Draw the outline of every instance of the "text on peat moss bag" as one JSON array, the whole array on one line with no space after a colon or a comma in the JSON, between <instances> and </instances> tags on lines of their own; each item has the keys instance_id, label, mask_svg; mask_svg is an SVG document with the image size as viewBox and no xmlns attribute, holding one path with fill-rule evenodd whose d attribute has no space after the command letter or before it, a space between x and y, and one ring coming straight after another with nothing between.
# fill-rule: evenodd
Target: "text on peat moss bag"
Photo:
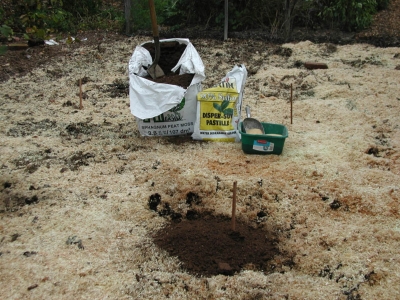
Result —
<instances>
[{"instance_id":1,"label":"text on peat moss bag","mask_svg":"<svg viewBox=\"0 0 400 300\"><path fill-rule=\"evenodd\" d=\"M130 106L131 112L136 118L139 131L142 136L167 136L184 135L193 133L196 116L196 95L202 88L201 83L205 78L203 63L197 51L188 39L166 39L160 41L161 55L158 65L162 68L166 76L152 80L149 75L146 69L153 61L152 57L149 51L146 47L149 43L145 43L141 45L137 46L129 62L129 86ZM176 57L177 49L184 51L179 58L172 59L173 64L167 67L166 62L171 63L171 59ZM182 87L182 79L190 81L187 87Z\"/></svg>"},{"instance_id":2,"label":"text on peat moss bag","mask_svg":"<svg viewBox=\"0 0 400 300\"><path fill-rule=\"evenodd\" d=\"M202 91L197 94L197 112L195 126L192 138L196 140L202 140L228 142L240 142L240 137L238 127L240 121L241 111L241 107L245 82L247 78L247 71L243 64L240 66L235 66L221 81L216 87L210 88Z\"/></svg>"}]
</instances>

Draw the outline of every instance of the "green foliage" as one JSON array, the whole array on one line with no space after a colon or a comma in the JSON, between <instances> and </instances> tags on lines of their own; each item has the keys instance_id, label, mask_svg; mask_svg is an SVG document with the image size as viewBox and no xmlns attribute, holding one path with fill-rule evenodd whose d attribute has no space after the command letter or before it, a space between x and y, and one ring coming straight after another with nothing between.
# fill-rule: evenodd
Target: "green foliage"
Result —
<instances>
[{"instance_id":1,"label":"green foliage","mask_svg":"<svg viewBox=\"0 0 400 300\"><path fill-rule=\"evenodd\" d=\"M286 20L288 15L285 9L285 1L281 0L271 0L267 1L263 0L229 0L229 26L230 30L243 30L257 28L270 28L271 32L276 32L282 29L288 21L293 23L293 26L304 26L314 28L320 28L335 27L344 30L352 31L365 29L371 24L373 16L379 9L383 9L388 7L390 0L288 0L291 11L290 16L290 20ZM170 0L168 5L165 10L165 24L177 27L188 26L223 27L225 19L224 10L224 0Z\"/></svg>"},{"instance_id":2,"label":"green foliage","mask_svg":"<svg viewBox=\"0 0 400 300\"><path fill-rule=\"evenodd\" d=\"M5 14L4 10L1 6L0 8L0 19L1 21L4 17L4 13Z\"/></svg>"},{"instance_id":3,"label":"green foliage","mask_svg":"<svg viewBox=\"0 0 400 300\"><path fill-rule=\"evenodd\" d=\"M377 10L379 11L385 9L387 9L389 5L390 1L391 0L376 0L377 2Z\"/></svg>"},{"instance_id":4,"label":"green foliage","mask_svg":"<svg viewBox=\"0 0 400 300\"><path fill-rule=\"evenodd\" d=\"M0 38L3 37L7 39L11 38L13 34L13 32L12 28L7 25L4 24L0 26Z\"/></svg>"},{"instance_id":5,"label":"green foliage","mask_svg":"<svg viewBox=\"0 0 400 300\"><path fill-rule=\"evenodd\" d=\"M64 9L72 15L72 19L76 20L73 31L95 29L107 29L122 30L124 19L124 12L118 7L111 4L115 2L107 4L102 0L64 0Z\"/></svg>"},{"instance_id":6,"label":"green foliage","mask_svg":"<svg viewBox=\"0 0 400 300\"><path fill-rule=\"evenodd\" d=\"M230 29L235 30L240 30L253 27L249 23L247 17L252 13L250 8L244 3L240 3L244 1L229 1L228 4L228 25ZM215 26L222 28L225 26L225 7L221 6L218 10L217 15L215 19ZM251 18L250 23L254 24L254 18Z\"/></svg>"},{"instance_id":7,"label":"green foliage","mask_svg":"<svg viewBox=\"0 0 400 300\"><path fill-rule=\"evenodd\" d=\"M224 28L225 18L224 0L199 0L195 1L189 0L175 0L169 2L172 4L168 6L165 13L165 21L166 25L181 26L197 26ZM267 1L259 0L231 0L228 2L229 28L232 30L243 30L257 28L263 28L273 23L276 23L276 18L281 16L281 13L277 14L277 12L282 10L282 0L271 0Z\"/></svg>"},{"instance_id":8,"label":"green foliage","mask_svg":"<svg viewBox=\"0 0 400 300\"><path fill-rule=\"evenodd\" d=\"M122 31L124 24L124 20L123 11L117 9L113 7L106 8L102 8L100 12L96 14L80 18L79 22L77 25L77 30L100 29L113 30Z\"/></svg>"},{"instance_id":9,"label":"green foliage","mask_svg":"<svg viewBox=\"0 0 400 300\"><path fill-rule=\"evenodd\" d=\"M24 7L23 12L19 17L19 26L29 38L34 38L43 39L47 38L50 33L69 30L73 25L71 14L66 11L62 8L63 4L62 0L52 0L48 1L40 0L23 0Z\"/></svg>"},{"instance_id":10,"label":"green foliage","mask_svg":"<svg viewBox=\"0 0 400 300\"><path fill-rule=\"evenodd\" d=\"M230 1L228 8L228 25L231 30L241 30L250 29L260 25L257 21L257 9L254 7L249 5L246 1L242 3L240 1L236 2ZM223 28L225 21L225 13L223 8L217 16L215 20L215 24L219 27Z\"/></svg>"},{"instance_id":11,"label":"green foliage","mask_svg":"<svg viewBox=\"0 0 400 300\"><path fill-rule=\"evenodd\" d=\"M151 21L148 0L136 0L132 1L131 12L134 25L134 29L151 29ZM157 22L159 24L164 24L165 18L173 18L175 13L174 8L176 4L177 0L154 0L155 10L156 8Z\"/></svg>"},{"instance_id":12,"label":"green foliage","mask_svg":"<svg viewBox=\"0 0 400 300\"><path fill-rule=\"evenodd\" d=\"M178 4L179 0L170 0L168 4L164 8L163 12L162 13L164 17L164 23L167 25L171 25L175 27L177 30L180 26L181 21L180 17L184 15L184 11L180 11Z\"/></svg>"},{"instance_id":13,"label":"green foliage","mask_svg":"<svg viewBox=\"0 0 400 300\"><path fill-rule=\"evenodd\" d=\"M7 46L6 45L2 45L1 47L0 45L0 55L4 55L7 51Z\"/></svg>"},{"instance_id":14,"label":"green foliage","mask_svg":"<svg viewBox=\"0 0 400 300\"><path fill-rule=\"evenodd\" d=\"M62 31L68 31L72 26L69 13L61 9L57 8L53 8L45 10L38 10L30 11L25 14L20 16L21 23L24 28L26 33L31 37L36 38L45 39L50 33Z\"/></svg>"},{"instance_id":15,"label":"green foliage","mask_svg":"<svg viewBox=\"0 0 400 300\"><path fill-rule=\"evenodd\" d=\"M64 0L63 8L70 13L76 18L81 19L79 18L84 18L98 14L101 12L102 2L102 0Z\"/></svg>"},{"instance_id":16,"label":"green foliage","mask_svg":"<svg viewBox=\"0 0 400 300\"><path fill-rule=\"evenodd\" d=\"M334 1L330 0L324 7L321 13L321 15L324 19L333 23L338 24L341 29L350 31L357 30L361 30L367 28L371 24L373 16L377 10L377 4L376 0L336 0Z\"/></svg>"},{"instance_id":17,"label":"green foliage","mask_svg":"<svg viewBox=\"0 0 400 300\"><path fill-rule=\"evenodd\" d=\"M312 28L319 28L334 27L348 31L361 30L369 26L376 11L387 8L391 0L242 0L229 0L229 30L236 31L261 28L277 35L285 28L289 21L294 26L302 26ZM107 0L3 0L0 9L0 38L4 39L13 35L25 36L27 38L47 38L51 33L63 32L73 34L80 30L96 29L123 30L125 18L123 1ZM171 29L176 29L189 26L197 26L205 28L223 28L225 21L224 0L155 0L158 24L169 25ZM132 29L136 30L141 29L151 29L151 24L148 0L131 0ZM285 8L285 3L289 3L290 9L290 15Z\"/></svg>"},{"instance_id":18,"label":"green foliage","mask_svg":"<svg viewBox=\"0 0 400 300\"><path fill-rule=\"evenodd\" d=\"M5 40L9 41L10 40L11 40L13 35L13 31L12 28L4 24L0 26L0 41ZM0 45L0 55L4 55L7 51L7 46L5 45Z\"/></svg>"},{"instance_id":19,"label":"green foliage","mask_svg":"<svg viewBox=\"0 0 400 300\"><path fill-rule=\"evenodd\" d=\"M5 45L0 45L0 55L4 55L5 54L7 50L7 46Z\"/></svg>"},{"instance_id":20,"label":"green foliage","mask_svg":"<svg viewBox=\"0 0 400 300\"><path fill-rule=\"evenodd\" d=\"M47 38L50 34L59 32L74 33L81 29L95 29L99 28L108 29L122 29L124 21L124 13L121 7L114 6L114 2L103 0L18 0L14 1L8 0L1 0L6 2L0 10L0 24L7 25L13 29L16 34L25 38L38 38L42 39Z\"/></svg>"},{"instance_id":21,"label":"green foliage","mask_svg":"<svg viewBox=\"0 0 400 300\"><path fill-rule=\"evenodd\" d=\"M324 22L321 16L320 12L322 8L321 1L317 0L305 0L300 2L296 9L295 14L293 18L293 23L297 26L310 28L317 29L321 28Z\"/></svg>"},{"instance_id":22,"label":"green foliage","mask_svg":"<svg viewBox=\"0 0 400 300\"><path fill-rule=\"evenodd\" d=\"M224 10L224 0L199 0L195 1L189 0L170 0L164 15L165 19L164 21L166 25L175 25L179 24L182 26L202 26L209 27L207 26L216 27L216 20L220 20L220 15Z\"/></svg>"},{"instance_id":23,"label":"green foliage","mask_svg":"<svg viewBox=\"0 0 400 300\"><path fill-rule=\"evenodd\" d=\"M137 0L139 1L134 1L132 4L131 10L132 14L132 18L134 21L134 29L147 29L151 27L150 16L148 1L144 0ZM155 2L156 11L157 17L158 4L157 6Z\"/></svg>"}]
</instances>

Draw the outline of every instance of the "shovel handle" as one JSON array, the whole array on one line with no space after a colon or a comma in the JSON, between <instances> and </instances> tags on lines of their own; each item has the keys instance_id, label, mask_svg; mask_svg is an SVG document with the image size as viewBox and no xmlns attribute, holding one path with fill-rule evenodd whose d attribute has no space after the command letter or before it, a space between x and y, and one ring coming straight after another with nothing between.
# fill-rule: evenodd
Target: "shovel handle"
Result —
<instances>
[{"instance_id":1,"label":"shovel handle","mask_svg":"<svg viewBox=\"0 0 400 300\"><path fill-rule=\"evenodd\" d=\"M251 108L247 105L245 109L247 118L250 118L251 116L250 109Z\"/></svg>"},{"instance_id":2,"label":"shovel handle","mask_svg":"<svg viewBox=\"0 0 400 300\"><path fill-rule=\"evenodd\" d=\"M149 0L148 3L149 1L150 12L151 20L153 35L153 37L158 37L159 35L157 22L156 13L154 2L154 0Z\"/></svg>"}]
</instances>

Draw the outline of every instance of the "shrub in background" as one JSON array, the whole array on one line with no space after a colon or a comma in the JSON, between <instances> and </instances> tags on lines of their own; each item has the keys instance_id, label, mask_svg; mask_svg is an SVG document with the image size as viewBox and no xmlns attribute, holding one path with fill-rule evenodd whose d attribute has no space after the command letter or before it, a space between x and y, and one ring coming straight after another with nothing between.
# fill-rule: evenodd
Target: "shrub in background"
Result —
<instances>
[{"instance_id":1,"label":"shrub in background","mask_svg":"<svg viewBox=\"0 0 400 300\"><path fill-rule=\"evenodd\" d=\"M377 9L378 11L388 8L390 1L391 0L377 0Z\"/></svg>"},{"instance_id":2,"label":"shrub in background","mask_svg":"<svg viewBox=\"0 0 400 300\"><path fill-rule=\"evenodd\" d=\"M151 23L149 7L148 0L132 0L131 3L131 11L133 27L134 30L142 29L146 29L151 30ZM170 0L154 0L155 10L156 8L157 22L159 24L163 24L168 15L172 11L168 8L174 6L176 1Z\"/></svg>"},{"instance_id":3,"label":"shrub in background","mask_svg":"<svg viewBox=\"0 0 400 300\"><path fill-rule=\"evenodd\" d=\"M371 24L373 16L377 11L388 7L391 0L244 0L229 0L229 28L236 31L252 29L270 30L272 34L278 34L284 29L286 33L293 27L304 27L317 29L326 28L335 28L343 30L353 31L365 29ZM0 7L0 26L6 25L13 30L13 34L28 37L44 38L51 33L61 32L74 33L79 30L96 29L109 29L123 31L125 21L124 6L124 0L2 0ZM223 28L225 19L224 10L224 0L155 0L158 24L169 25L171 29L196 26L204 28ZM131 25L134 30L143 29L151 30L151 25L148 0L131 0ZM4 33L7 27L2 27Z\"/></svg>"},{"instance_id":4,"label":"shrub in background","mask_svg":"<svg viewBox=\"0 0 400 300\"><path fill-rule=\"evenodd\" d=\"M105 29L113 29L120 30L124 24L123 10L120 6L115 6L115 1L95 0L18 0L14 1L10 0L2 0L2 6L0 9L0 25L7 25L13 29L15 35L22 36L26 38L38 38L43 39L49 36L49 34L60 32L69 33L75 33L79 30L94 29L100 28Z\"/></svg>"},{"instance_id":5,"label":"shrub in background","mask_svg":"<svg viewBox=\"0 0 400 300\"><path fill-rule=\"evenodd\" d=\"M322 10L319 14L327 24L331 24L331 27L337 27L342 30L349 31L356 31L361 30L367 28L371 24L373 16L377 11L377 4L376 0L329 0L323 1Z\"/></svg>"},{"instance_id":6,"label":"shrub in background","mask_svg":"<svg viewBox=\"0 0 400 300\"><path fill-rule=\"evenodd\" d=\"M379 9L383 9L388 7L390 0L278 0L272 0L268 1L258 0L237 0L235 1L229 0L229 25L232 30L241 30L257 28L270 28L271 32L280 30L289 22L296 26L302 26L314 28L334 28L349 31L358 31L366 28L371 24L373 16ZM181 26L223 27L224 21L224 0L200 0L196 1L186 0L175 0L167 9L167 15L166 22L177 27L177 23ZM291 10L290 14L286 13L288 8Z\"/></svg>"}]
</instances>

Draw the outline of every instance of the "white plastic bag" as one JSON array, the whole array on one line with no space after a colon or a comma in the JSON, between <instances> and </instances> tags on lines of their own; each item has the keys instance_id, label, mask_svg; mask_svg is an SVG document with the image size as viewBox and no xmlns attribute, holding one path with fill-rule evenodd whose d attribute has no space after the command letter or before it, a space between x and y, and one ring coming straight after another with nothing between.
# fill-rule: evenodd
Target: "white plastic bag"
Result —
<instances>
[{"instance_id":1,"label":"white plastic bag","mask_svg":"<svg viewBox=\"0 0 400 300\"><path fill-rule=\"evenodd\" d=\"M131 113L136 117L139 129L142 136L166 136L187 134L193 132L196 115L196 95L201 89L201 83L205 78L203 63L197 51L188 39L167 39L159 41L161 45L164 42L178 42L187 46L180 59L172 70L174 72L179 69L179 75L186 74L194 74L192 81L187 89L175 85L159 83L143 78L149 75L144 67L152 64L152 59L148 50L143 47L144 44L137 46L129 62L129 87L130 105Z\"/></svg>"},{"instance_id":2,"label":"white plastic bag","mask_svg":"<svg viewBox=\"0 0 400 300\"><path fill-rule=\"evenodd\" d=\"M229 71L226 75L216 87L204 90L197 94L197 114L194 131L191 137L196 140L202 140L228 142L240 142L240 135L238 126L241 118L241 108L245 83L247 79L247 71L244 65L235 66L230 72Z\"/></svg>"}]
</instances>

